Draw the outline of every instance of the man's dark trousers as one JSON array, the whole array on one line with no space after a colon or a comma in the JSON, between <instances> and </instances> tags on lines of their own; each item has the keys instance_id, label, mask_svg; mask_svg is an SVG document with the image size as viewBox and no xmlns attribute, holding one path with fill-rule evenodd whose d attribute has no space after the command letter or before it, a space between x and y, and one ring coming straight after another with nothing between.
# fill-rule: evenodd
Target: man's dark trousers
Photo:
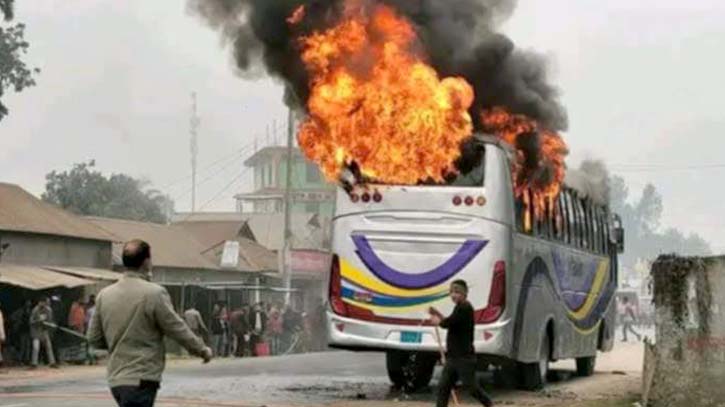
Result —
<instances>
[{"instance_id":1,"label":"man's dark trousers","mask_svg":"<svg viewBox=\"0 0 725 407\"><path fill-rule=\"evenodd\" d=\"M475 375L476 367L476 361L475 357L463 357L461 358L449 358L446 362L440 378L437 401L436 407L447 407L452 390L459 378L472 397L486 406L492 405L491 399L485 392L476 379Z\"/></svg>"},{"instance_id":2,"label":"man's dark trousers","mask_svg":"<svg viewBox=\"0 0 725 407\"><path fill-rule=\"evenodd\" d=\"M119 407L153 407L159 387L159 383L151 381L141 381L140 386L119 386L111 388L111 392Z\"/></svg>"}]
</instances>

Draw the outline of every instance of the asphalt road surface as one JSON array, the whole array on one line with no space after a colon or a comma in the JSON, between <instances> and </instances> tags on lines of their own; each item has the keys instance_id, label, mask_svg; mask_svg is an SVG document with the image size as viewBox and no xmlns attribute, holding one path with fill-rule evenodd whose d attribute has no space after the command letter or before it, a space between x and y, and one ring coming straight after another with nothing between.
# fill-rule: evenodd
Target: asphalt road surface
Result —
<instances>
[{"instance_id":1,"label":"asphalt road surface","mask_svg":"<svg viewBox=\"0 0 725 407\"><path fill-rule=\"evenodd\" d=\"M431 388L414 395L407 395L391 390L386 377L384 355L341 352L323 353L264 358L227 359L217 360L206 366L195 360L177 360L169 363L157 404L161 407L183 406L236 407L266 406L270 407L305 406L400 406L433 406L436 378ZM560 379L539 393L525 393L512 390L494 388L489 379L487 387L502 404L513 406L578 405L570 403L579 400L624 397L637 391L640 380L642 345L633 343L619 345L614 352L599 356L598 373L587 379L573 379L570 373L573 368L572 363L561 363L556 366ZM106 386L103 367L78 367L68 366L58 370L40 369L36 371L13 369L0 372L0 407L102 407L115 405Z\"/></svg>"}]
</instances>

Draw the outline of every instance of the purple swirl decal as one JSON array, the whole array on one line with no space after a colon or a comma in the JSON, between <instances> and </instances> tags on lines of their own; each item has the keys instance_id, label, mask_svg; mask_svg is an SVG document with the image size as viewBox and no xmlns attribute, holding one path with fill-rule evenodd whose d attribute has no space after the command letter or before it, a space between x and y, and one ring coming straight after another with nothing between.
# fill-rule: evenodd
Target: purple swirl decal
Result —
<instances>
[{"instance_id":1,"label":"purple swirl decal","mask_svg":"<svg viewBox=\"0 0 725 407\"><path fill-rule=\"evenodd\" d=\"M449 279L459 272L479 254L489 242L482 240L467 240L449 260L437 267L421 274L414 274L406 273L393 269L382 261L373 250L365 236L355 234L352 239L356 247L356 253L361 260L372 273L381 280L398 288L421 289L432 287Z\"/></svg>"}]
</instances>

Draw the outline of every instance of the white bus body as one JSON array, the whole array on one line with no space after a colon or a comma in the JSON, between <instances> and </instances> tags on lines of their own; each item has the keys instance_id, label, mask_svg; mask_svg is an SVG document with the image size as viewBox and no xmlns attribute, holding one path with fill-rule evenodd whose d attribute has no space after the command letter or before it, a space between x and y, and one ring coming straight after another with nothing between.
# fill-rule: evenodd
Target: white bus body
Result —
<instances>
[{"instance_id":1,"label":"white bus body","mask_svg":"<svg viewBox=\"0 0 725 407\"><path fill-rule=\"evenodd\" d=\"M516 372L521 387L534 389L543 385L550 360L576 358L580 375L591 374L597 350L608 350L612 348L613 311L611 301L616 285L616 250L611 242L605 209L577 205L562 197L560 202L572 217L566 237L560 226L554 232L551 220L548 224L549 239L520 230L512 186L509 151L491 138L479 137L485 148L483 183L478 186L404 186L372 185L357 187L351 193L339 188L333 227L333 263L329 281L328 340L332 347L353 350L386 352L390 378L396 385L417 387L426 385L430 379L439 346L434 329L427 321L429 307L434 306L447 315L454 307L447 294L450 281L461 278L469 284L469 300L476 311L474 346L481 363L501 366L507 371Z\"/></svg>"}]
</instances>

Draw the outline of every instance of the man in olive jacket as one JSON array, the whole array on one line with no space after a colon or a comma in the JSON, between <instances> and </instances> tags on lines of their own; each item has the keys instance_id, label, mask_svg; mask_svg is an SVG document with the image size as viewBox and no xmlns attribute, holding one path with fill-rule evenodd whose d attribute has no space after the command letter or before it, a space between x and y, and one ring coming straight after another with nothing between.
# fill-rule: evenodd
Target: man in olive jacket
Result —
<instances>
[{"instance_id":1,"label":"man in olive jacket","mask_svg":"<svg viewBox=\"0 0 725 407\"><path fill-rule=\"evenodd\" d=\"M109 351L107 377L112 394L120 407L141 406L153 406L160 383L165 364L164 336L169 336L194 355L201 357L205 363L212 359L212 351L190 329L173 308L167 291L162 287L148 281L151 273L151 252L149 244L140 240L133 240L126 243L123 250L123 263L126 268L124 275L117 283L103 289L98 295L96 301L96 310L90 323L88 339L91 346Z\"/></svg>"}]
</instances>

